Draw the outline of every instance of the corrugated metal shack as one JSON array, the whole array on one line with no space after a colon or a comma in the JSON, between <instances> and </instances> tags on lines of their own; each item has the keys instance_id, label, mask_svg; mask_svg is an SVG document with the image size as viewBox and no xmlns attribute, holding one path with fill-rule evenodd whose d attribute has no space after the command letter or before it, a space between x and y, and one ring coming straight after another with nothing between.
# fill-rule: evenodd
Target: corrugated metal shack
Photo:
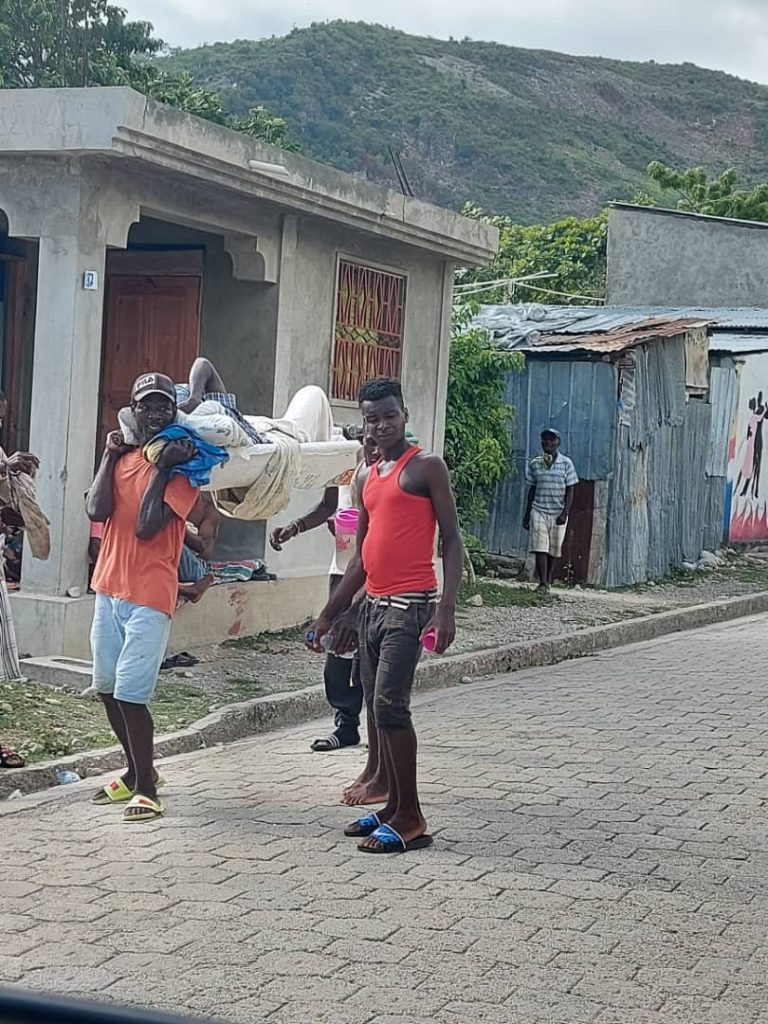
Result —
<instances>
[{"instance_id":1,"label":"corrugated metal shack","mask_svg":"<svg viewBox=\"0 0 768 1024\"><path fill-rule=\"evenodd\" d=\"M510 437L514 472L501 487L483 532L489 551L522 557L527 553L528 537L521 525L525 498L524 464L538 449L539 432L546 426L555 426L563 436L562 451L572 457L580 477L563 560L563 575L572 580L611 586L628 585L664 575L672 565L697 558L702 550L721 546L726 483L727 439L733 405L733 364L709 368L710 311L678 311L630 310L619 307L494 307L482 307L475 322L491 331L498 345L525 351L526 370L509 375L508 399L517 410Z\"/></svg>"}]
</instances>

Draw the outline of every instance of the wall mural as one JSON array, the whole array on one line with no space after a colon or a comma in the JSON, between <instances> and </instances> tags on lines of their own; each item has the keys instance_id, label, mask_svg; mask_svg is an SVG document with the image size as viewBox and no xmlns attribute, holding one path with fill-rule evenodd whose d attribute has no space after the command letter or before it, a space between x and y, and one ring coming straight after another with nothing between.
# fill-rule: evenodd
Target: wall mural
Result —
<instances>
[{"instance_id":1,"label":"wall mural","mask_svg":"<svg viewBox=\"0 0 768 1024\"><path fill-rule=\"evenodd\" d=\"M728 493L726 499L726 523L730 542L748 542L768 539L768 443L768 354L747 356L740 369L737 405L731 428L728 465Z\"/></svg>"}]
</instances>

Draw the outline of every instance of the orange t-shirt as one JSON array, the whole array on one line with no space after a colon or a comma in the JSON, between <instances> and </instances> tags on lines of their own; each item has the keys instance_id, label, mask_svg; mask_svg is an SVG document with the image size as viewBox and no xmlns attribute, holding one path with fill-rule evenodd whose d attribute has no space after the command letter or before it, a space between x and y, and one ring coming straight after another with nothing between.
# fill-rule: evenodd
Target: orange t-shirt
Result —
<instances>
[{"instance_id":1,"label":"orange t-shirt","mask_svg":"<svg viewBox=\"0 0 768 1024\"><path fill-rule=\"evenodd\" d=\"M145 460L139 450L123 456L115 466L113 480L113 513L107 521L92 588L98 593L155 609L171 616L176 608L179 562L184 541L186 520L200 493L182 475L176 475L167 482L164 501L176 515L150 540L137 539L135 531L142 499L155 470L154 466Z\"/></svg>"}]
</instances>

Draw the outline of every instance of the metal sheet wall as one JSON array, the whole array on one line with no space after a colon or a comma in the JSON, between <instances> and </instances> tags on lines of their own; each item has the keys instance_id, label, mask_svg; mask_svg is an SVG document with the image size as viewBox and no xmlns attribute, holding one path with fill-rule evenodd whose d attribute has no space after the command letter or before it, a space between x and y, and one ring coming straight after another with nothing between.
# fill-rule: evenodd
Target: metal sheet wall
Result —
<instances>
[{"instance_id":1,"label":"metal sheet wall","mask_svg":"<svg viewBox=\"0 0 768 1024\"><path fill-rule=\"evenodd\" d=\"M620 428L616 451L616 473L612 482L609 503L606 583L610 586L625 585L664 575L672 565L697 559L701 550L722 536L722 504L715 506L724 493L724 478L707 476L707 466L712 458L712 406L705 400L685 397L685 347L679 340L661 341L637 351L635 378L637 401L630 425Z\"/></svg>"},{"instance_id":2,"label":"metal sheet wall","mask_svg":"<svg viewBox=\"0 0 768 1024\"><path fill-rule=\"evenodd\" d=\"M523 557L528 549L528 535L521 527L527 489L524 482L526 462L539 451L539 434L544 427L553 426L562 433L562 451L573 460L581 479L602 480L608 479L613 466L616 424L617 371L613 364L600 361L527 357L524 370L508 376L506 397L517 412L510 428L510 448L513 473L502 483L491 506L489 518L478 530L489 551Z\"/></svg>"},{"instance_id":3,"label":"metal sheet wall","mask_svg":"<svg viewBox=\"0 0 768 1024\"><path fill-rule=\"evenodd\" d=\"M593 566L593 579L611 586L628 585L664 575L673 564L696 559L703 548L714 549L722 543L726 453L735 392L735 371L731 360L724 359L711 369L711 401L693 398L686 402L685 377L685 344L679 338L661 341L634 350L634 408L619 419L617 403L619 371L616 364L585 359L528 357L525 370L508 378L507 398L518 411L510 432L511 457L515 472L500 487L481 535L490 551L522 557L527 553L528 537L521 525L525 501L524 464L538 450L538 435L543 426L554 425L563 435L562 450L572 458L581 479L609 481L605 548L601 563Z\"/></svg>"}]
</instances>

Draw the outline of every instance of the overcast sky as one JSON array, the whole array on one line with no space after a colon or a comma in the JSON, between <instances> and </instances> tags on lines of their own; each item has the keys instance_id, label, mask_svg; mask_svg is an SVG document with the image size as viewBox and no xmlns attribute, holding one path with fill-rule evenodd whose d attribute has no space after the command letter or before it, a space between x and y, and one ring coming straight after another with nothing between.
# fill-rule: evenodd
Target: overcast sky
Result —
<instances>
[{"instance_id":1,"label":"overcast sky","mask_svg":"<svg viewBox=\"0 0 768 1024\"><path fill-rule=\"evenodd\" d=\"M172 46L192 46L207 42L278 35L313 22L335 19L374 21L414 33L446 38L452 35L572 53L677 63L688 61L768 84L768 0L438 0L391 0L386 4L370 0L220 0L120 0L131 16L152 21L158 34Z\"/></svg>"}]
</instances>

